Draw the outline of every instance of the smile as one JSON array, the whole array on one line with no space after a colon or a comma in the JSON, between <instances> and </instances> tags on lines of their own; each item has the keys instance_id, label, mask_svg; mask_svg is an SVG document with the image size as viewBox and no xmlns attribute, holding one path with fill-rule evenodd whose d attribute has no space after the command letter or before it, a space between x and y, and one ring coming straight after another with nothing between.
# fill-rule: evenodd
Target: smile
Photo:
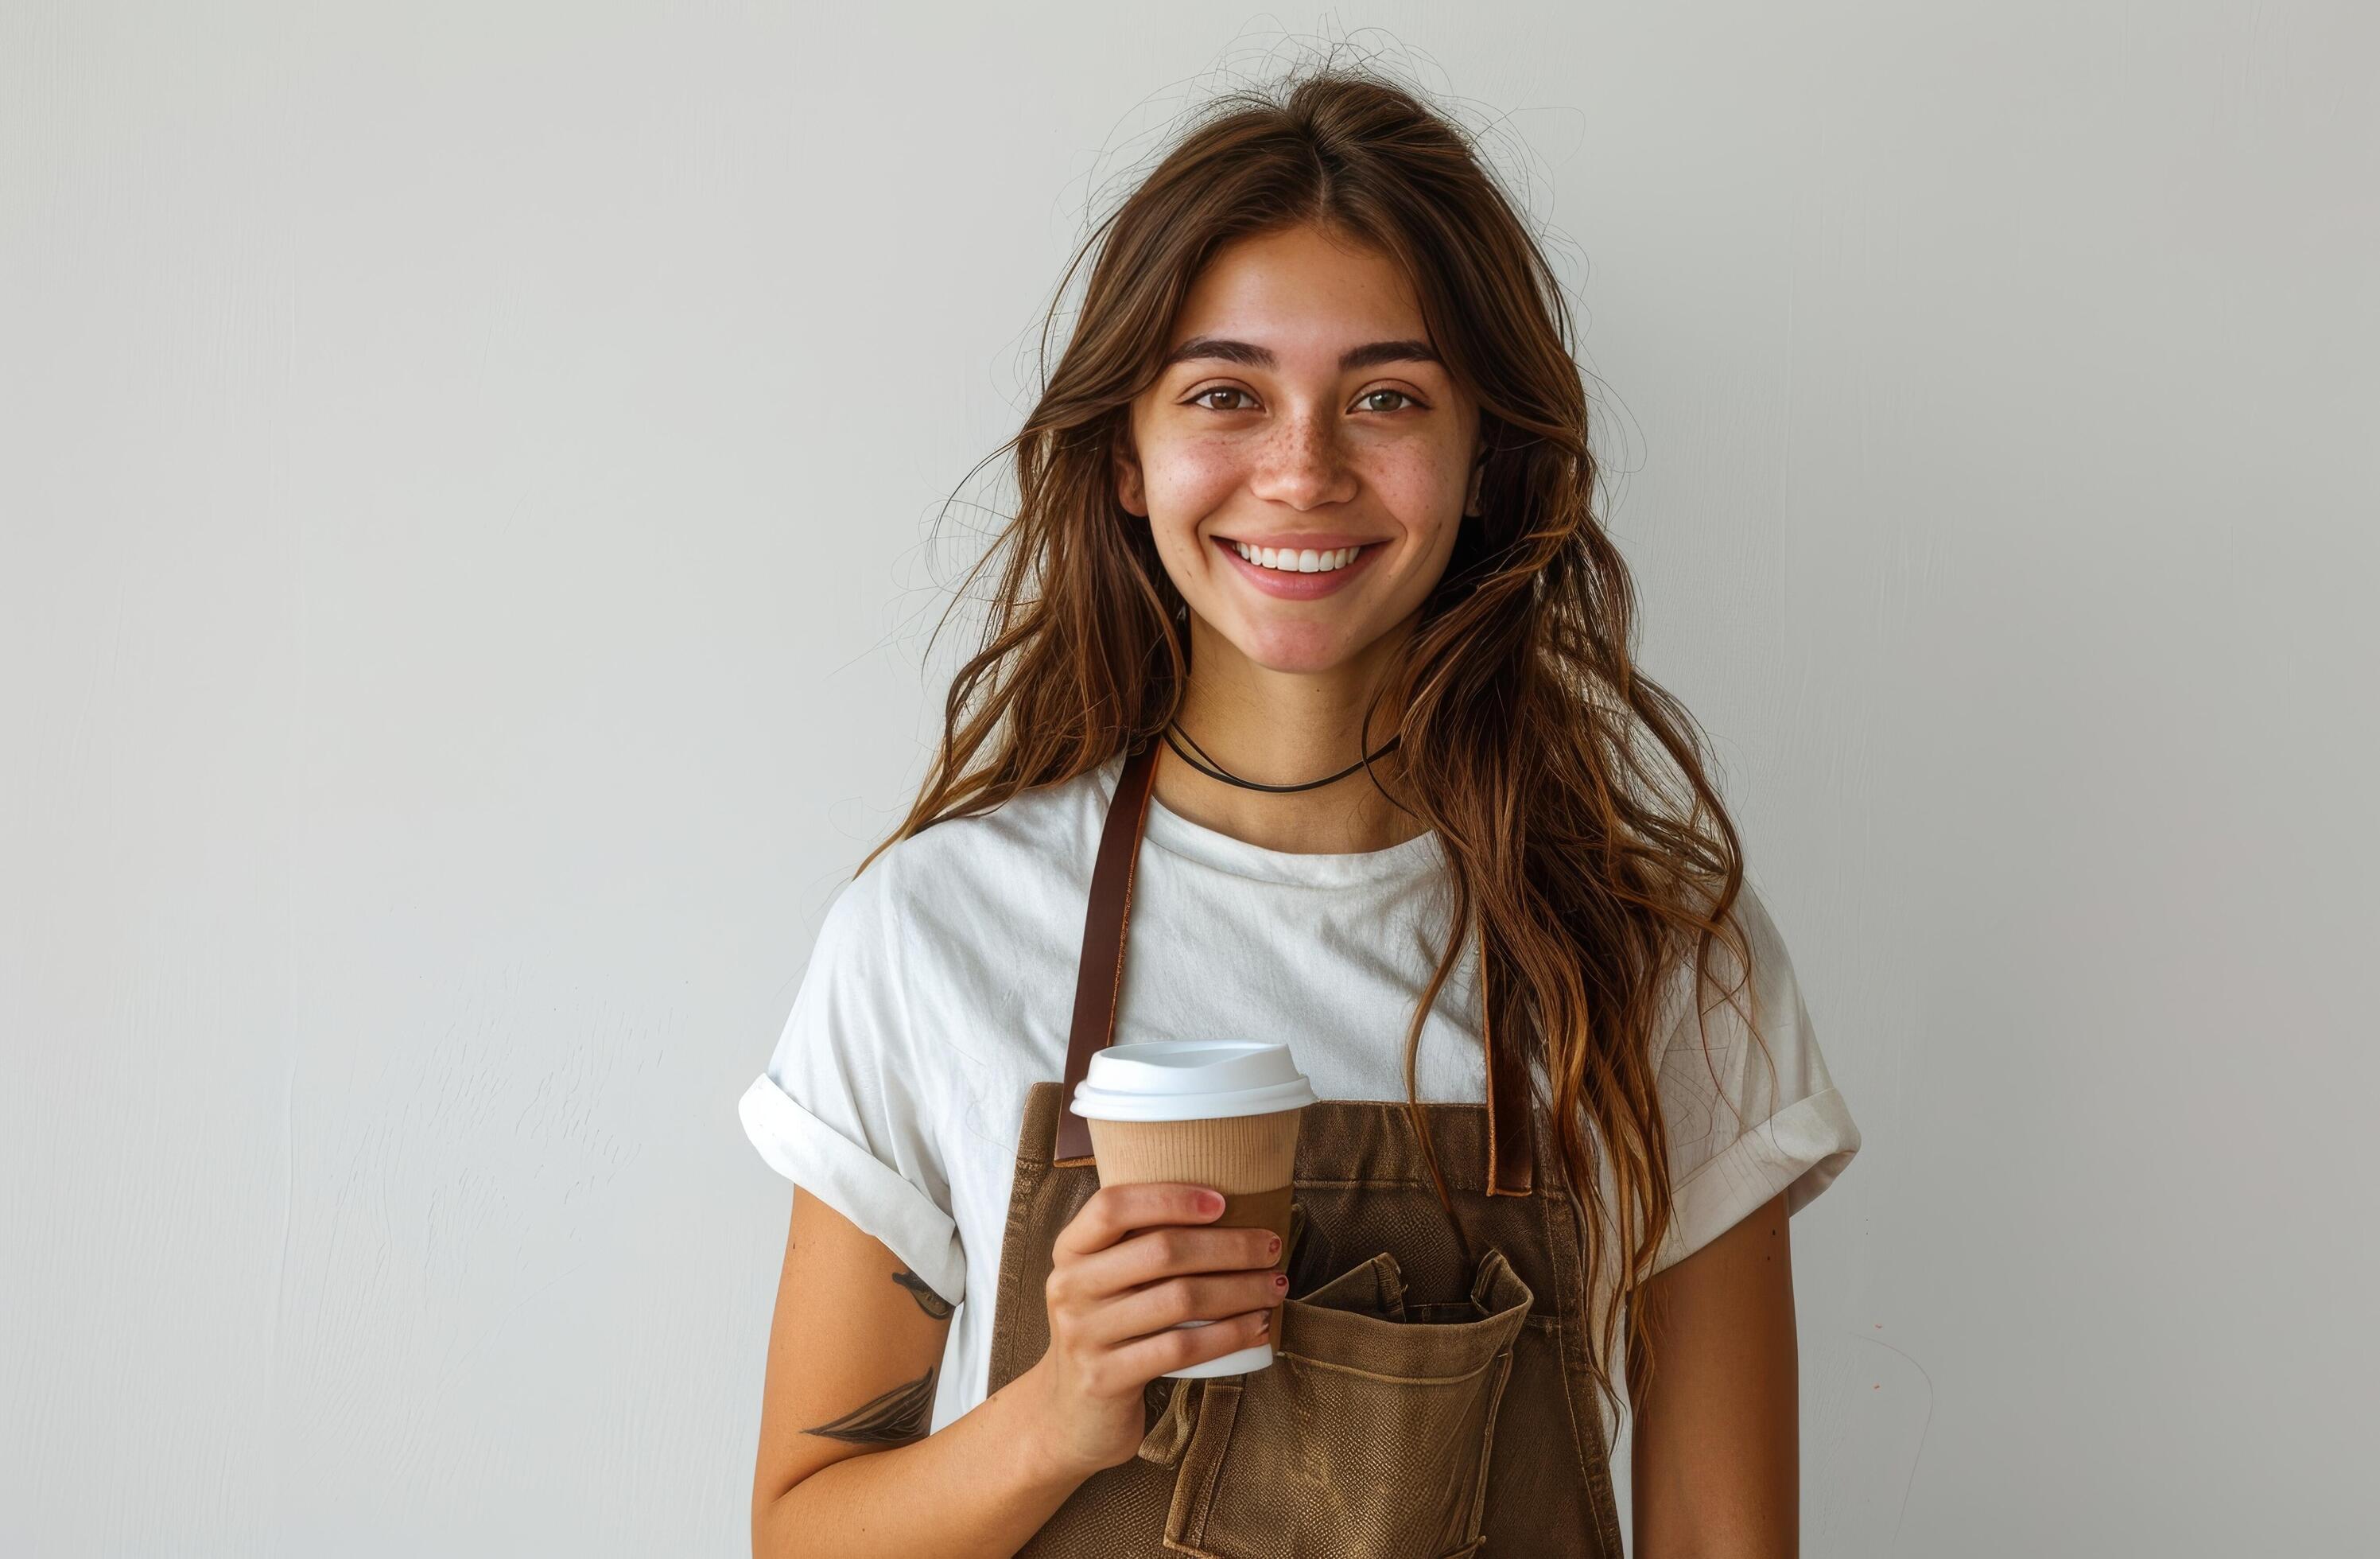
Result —
<instances>
[{"instance_id":1,"label":"smile","mask_svg":"<svg viewBox=\"0 0 2380 1559\"><path fill-rule=\"evenodd\" d=\"M1255 589L1279 599L1309 600L1336 592L1364 574L1369 562L1384 548L1379 542L1357 542L1333 546L1268 546L1220 536L1211 538L1232 569Z\"/></svg>"}]
</instances>

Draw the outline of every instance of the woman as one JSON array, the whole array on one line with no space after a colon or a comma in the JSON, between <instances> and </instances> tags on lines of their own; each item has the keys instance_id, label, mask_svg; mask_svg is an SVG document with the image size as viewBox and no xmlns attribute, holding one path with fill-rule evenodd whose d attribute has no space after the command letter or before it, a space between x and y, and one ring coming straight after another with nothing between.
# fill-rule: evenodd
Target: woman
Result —
<instances>
[{"instance_id":1,"label":"woman","mask_svg":"<svg viewBox=\"0 0 2380 1559\"><path fill-rule=\"evenodd\" d=\"M1796 1364L1787 1219L1841 1172L1859 1144L1682 709L1630 666L1630 579L1588 506L1595 469L1565 306L1539 250L1461 135L1402 88L1338 72L1217 104L1104 225L1072 339L1014 448L1021 481L984 647L953 681L941 749L911 813L830 907L783 1039L741 1110L760 1151L797 1186L769 1356L753 1516L757 1554L1606 1554L1621 1550L1606 1458L1619 1408L1610 1366L1624 1334L1632 1407L1633 1553L1773 1556L1796 1552ZM1301 1124L1293 1251L1215 1216L1195 1185L1097 1188L1095 1166L1062 1151L1058 1107L1096 1044L1167 1037L1284 1040L1321 1096ZM1276 1304L1285 1315L1272 1367L1194 1383L1166 1372L1248 1345Z\"/></svg>"}]
</instances>

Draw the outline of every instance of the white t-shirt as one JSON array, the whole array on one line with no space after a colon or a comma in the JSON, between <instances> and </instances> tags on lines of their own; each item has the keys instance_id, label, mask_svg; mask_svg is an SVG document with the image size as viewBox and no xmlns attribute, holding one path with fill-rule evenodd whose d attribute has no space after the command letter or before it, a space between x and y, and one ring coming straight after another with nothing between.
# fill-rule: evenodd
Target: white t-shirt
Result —
<instances>
[{"instance_id":1,"label":"white t-shirt","mask_svg":"<svg viewBox=\"0 0 2380 1559\"><path fill-rule=\"evenodd\" d=\"M929 1427L937 1431L986 1397L996 1283L1024 1102L1031 1082L1062 1079L1088 883L1120 759L1069 782L1020 794L987 816L945 821L890 847L832 900L775 1052L738 1105L746 1131L769 1164L876 1237L956 1308ZM1430 834L1372 853L1305 854L1271 850L1196 824L1151 798L1136 870L1114 1041L1215 1037L1285 1041L1322 1098L1403 1101L1403 1036L1447 928L1449 877ZM1823 1062L1781 938L1748 883L1737 902L1758 976L1752 988L1776 1079L1729 1002L1707 1014L1708 1061L1691 1000L1691 956L1668 993L1660 1079L1676 1200L1672 1235L1658 1260L1665 1267L1708 1242L1781 1189L1798 1212L1850 1163L1860 1136ZM1419 1099L1477 1102L1486 1097L1473 942L1439 996L1415 1055ZM1713 971L1726 991L1736 974L1724 944L1713 945Z\"/></svg>"}]
</instances>

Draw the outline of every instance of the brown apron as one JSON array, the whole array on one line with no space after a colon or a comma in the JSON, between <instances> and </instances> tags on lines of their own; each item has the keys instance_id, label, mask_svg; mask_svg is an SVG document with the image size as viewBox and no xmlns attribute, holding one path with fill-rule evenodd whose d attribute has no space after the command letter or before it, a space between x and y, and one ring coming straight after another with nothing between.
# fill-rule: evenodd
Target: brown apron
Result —
<instances>
[{"instance_id":1,"label":"brown apron","mask_svg":"<svg viewBox=\"0 0 2380 1559\"><path fill-rule=\"evenodd\" d=\"M1590 1362L1581 1219L1547 1133L1532 1129L1525 1067L1488 1047L1487 1101L1421 1104L1458 1221L1449 1224L1402 1101L1320 1099L1302 1111L1284 1255L1290 1297L1275 1310L1273 1365L1239 1375L1150 1381L1145 1398L1154 1418L1135 1459L1088 1477L1017 1553L1093 1559L1201 1555L1218 1559L1622 1559L1623 1552ZM1064 1082L1032 1082L1026 1102L998 1277L987 1392L997 1391L1039 1359L1049 1344L1045 1292L1055 1236L1099 1188L1087 1127L1070 1105L1093 1050L1111 1040L1133 871L1156 766L1156 744L1143 741L1127 758L1108 813L1094 869ZM1270 1222L1260 1198L1232 1198L1218 1224Z\"/></svg>"}]
</instances>

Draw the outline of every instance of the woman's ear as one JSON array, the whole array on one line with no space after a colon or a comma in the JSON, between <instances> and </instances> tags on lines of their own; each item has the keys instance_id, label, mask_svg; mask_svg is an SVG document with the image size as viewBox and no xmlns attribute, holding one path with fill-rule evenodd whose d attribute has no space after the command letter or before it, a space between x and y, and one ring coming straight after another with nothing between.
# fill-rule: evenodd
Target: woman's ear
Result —
<instances>
[{"instance_id":1,"label":"woman's ear","mask_svg":"<svg viewBox=\"0 0 2380 1559\"><path fill-rule=\"evenodd\" d=\"M1111 445L1111 463L1115 478L1118 501L1125 510L1138 517L1148 518L1148 510L1141 471L1135 454L1129 445L1128 438L1119 437Z\"/></svg>"}]
</instances>

